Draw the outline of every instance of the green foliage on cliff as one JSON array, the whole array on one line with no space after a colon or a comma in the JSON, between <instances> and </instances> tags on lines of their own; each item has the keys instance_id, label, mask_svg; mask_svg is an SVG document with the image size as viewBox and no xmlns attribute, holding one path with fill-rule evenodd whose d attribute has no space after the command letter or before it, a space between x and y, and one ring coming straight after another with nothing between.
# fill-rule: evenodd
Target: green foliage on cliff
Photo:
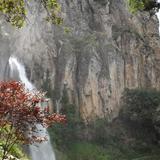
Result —
<instances>
[{"instance_id":1,"label":"green foliage on cliff","mask_svg":"<svg viewBox=\"0 0 160 160\"><path fill-rule=\"evenodd\" d=\"M4 15L5 18L7 22L9 22L14 26L15 26L19 28L23 27L25 23L27 15L27 8L26 3L32 3L28 0L26 1L24 0L0 0L0 11L2 15ZM60 4L56 1L58 0L43 0L39 1L40 5L46 10L47 14L46 20L54 24L61 24L62 22L62 18L60 17L60 13L61 9Z\"/></svg>"},{"instance_id":2,"label":"green foliage on cliff","mask_svg":"<svg viewBox=\"0 0 160 160\"><path fill-rule=\"evenodd\" d=\"M155 122L159 120L159 116L160 116L159 112L160 100L160 91L157 91L153 89L148 90L146 89L126 89L122 97L123 103L122 116L131 121L136 123L145 125L149 126L153 126L155 123Z\"/></svg>"},{"instance_id":3,"label":"green foliage on cliff","mask_svg":"<svg viewBox=\"0 0 160 160\"><path fill-rule=\"evenodd\" d=\"M53 137L53 142L55 142L56 143L58 148L60 147L62 148L67 146L71 144L76 138L76 133L75 129L76 125L76 121L73 115L72 117L71 115L74 114L73 111L73 106L71 105L66 106L68 107L67 110L71 112L68 114L66 114L67 118L67 123L64 125L59 124L55 124L54 126L49 129L49 130L51 137L51 141ZM67 112L62 112L65 113Z\"/></svg>"},{"instance_id":4,"label":"green foliage on cliff","mask_svg":"<svg viewBox=\"0 0 160 160\"><path fill-rule=\"evenodd\" d=\"M156 128L160 121L160 115L159 111L160 101L160 92L153 89L128 89L123 93L122 100L122 110L119 116L115 120L110 123L105 118L97 119L89 124L86 125L79 123L75 125L72 121L76 118L72 108L65 108L68 110L65 111L70 119L65 129L60 126L59 125L58 132L56 126L52 131L52 133L55 132L54 137L58 137L58 141L56 139L56 144L63 154L58 160L109 160L160 160L160 151L158 142L159 140L159 133ZM64 104L68 104L67 95L63 97ZM65 135L67 134L71 134L71 136ZM64 130L65 134L62 134ZM60 139L62 143L59 143ZM61 145L64 145L62 149Z\"/></svg>"},{"instance_id":5,"label":"green foliage on cliff","mask_svg":"<svg viewBox=\"0 0 160 160\"><path fill-rule=\"evenodd\" d=\"M157 0L127 0L130 8L130 10L133 14L134 13L138 11L145 11L158 10L160 7L159 2L158 4Z\"/></svg>"},{"instance_id":6,"label":"green foliage on cliff","mask_svg":"<svg viewBox=\"0 0 160 160\"><path fill-rule=\"evenodd\" d=\"M68 146L72 145L72 144L76 139L77 141L77 136L78 132L83 125L83 123L82 121L76 113L76 105L70 104L69 102L69 98L67 92L67 91L64 87L63 94L61 101L62 106L61 113L65 114L67 118L67 123L63 125L61 124L56 124L52 126L49 130L52 138L51 139L53 138L53 140L57 145L58 148L64 148Z\"/></svg>"},{"instance_id":7,"label":"green foliage on cliff","mask_svg":"<svg viewBox=\"0 0 160 160\"><path fill-rule=\"evenodd\" d=\"M143 1L139 0L141 1L137 0L128 0L130 9L131 12L134 13L138 11L139 10L143 10L144 9L144 5Z\"/></svg>"},{"instance_id":8,"label":"green foliage on cliff","mask_svg":"<svg viewBox=\"0 0 160 160\"><path fill-rule=\"evenodd\" d=\"M25 7L24 0L1 0L0 3L0 10L5 16L7 21L11 23L11 24L16 26L19 27L23 26L24 24L25 19L26 15L26 11Z\"/></svg>"}]
</instances>

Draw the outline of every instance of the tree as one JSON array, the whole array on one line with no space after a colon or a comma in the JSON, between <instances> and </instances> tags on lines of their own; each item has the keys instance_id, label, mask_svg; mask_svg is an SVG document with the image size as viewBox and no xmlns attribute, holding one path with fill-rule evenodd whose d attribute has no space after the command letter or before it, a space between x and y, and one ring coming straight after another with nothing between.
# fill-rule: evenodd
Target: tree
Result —
<instances>
[{"instance_id":1,"label":"tree","mask_svg":"<svg viewBox=\"0 0 160 160\"><path fill-rule=\"evenodd\" d=\"M122 104L121 116L128 121L145 126L151 126L155 125L155 120L156 122L159 118L159 114L160 98L160 91L158 91L154 89L126 89L123 94L121 99L123 103Z\"/></svg>"},{"instance_id":2,"label":"tree","mask_svg":"<svg viewBox=\"0 0 160 160\"><path fill-rule=\"evenodd\" d=\"M158 10L160 7L160 3L156 0L128 0L129 5L130 9L131 12L134 13L138 11L154 11L154 12L158 11Z\"/></svg>"},{"instance_id":3,"label":"tree","mask_svg":"<svg viewBox=\"0 0 160 160\"><path fill-rule=\"evenodd\" d=\"M0 12L4 15L5 19L13 25L19 28L23 27L25 23L27 14L27 8L26 6L28 2L29 4L29 0L0 0ZM62 19L60 15L61 7L57 0L40 0L39 2L41 6L42 7L46 10L47 14L46 20L52 23L56 24L60 24L62 23ZM34 0L32 1L36 1L36 2L38 1Z\"/></svg>"},{"instance_id":4,"label":"tree","mask_svg":"<svg viewBox=\"0 0 160 160\"><path fill-rule=\"evenodd\" d=\"M36 125L39 124L44 125L42 126L47 127L54 123L65 122L66 120L65 116L63 115L53 113L53 114L49 113L49 109L48 106L41 108L40 105L43 102L45 102L44 93L39 92L37 91L33 91L31 92L25 89L24 85L22 83L14 81L11 81L7 82L0 82L0 151L2 156L2 160L3 160L9 155L11 150L14 145L18 143L23 144L31 144L35 142L39 142L39 143L46 140L46 137L39 137L35 134L37 131Z\"/></svg>"}]
</instances>

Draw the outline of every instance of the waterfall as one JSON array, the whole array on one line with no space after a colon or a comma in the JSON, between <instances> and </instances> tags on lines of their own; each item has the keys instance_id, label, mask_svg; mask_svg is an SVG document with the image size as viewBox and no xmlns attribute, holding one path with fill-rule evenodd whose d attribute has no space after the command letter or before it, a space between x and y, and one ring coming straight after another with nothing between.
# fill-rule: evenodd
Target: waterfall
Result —
<instances>
[{"instance_id":1,"label":"waterfall","mask_svg":"<svg viewBox=\"0 0 160 160\"><path fill-rule=\"evenodd\" d=\"M10 69L11 71L10 76L11 78L18 79L25 84L26 89L32 90L36 88L31 84L33 83L30 83L26 75L25 69L23 65L19 63L17 59L14 57L10 57L9 60Z\"/></svg>"},{"instance_id":2,"label":"waterfall","mask_svg":"<svg viewBox=\"0 0 160 160\"><path fill-rule=\"evenodd\" d=\"M39 125L37 124L38 133L35 134L38 136L46 136L48 140L48 141L43 142L39 144L40 143L35 143L28 148L30 148L30 152L32 160L56 160L54 152L52 148L49 135L46 129L41 125ZM35 89L34 85L29 81L26 75L25 69L23 65L14 57L10 57L9 60L9 64L11 72L10 73L10 78L14 79L19 80L25 84L26 89L32 90Z\"/></svg>"}]
</instances>

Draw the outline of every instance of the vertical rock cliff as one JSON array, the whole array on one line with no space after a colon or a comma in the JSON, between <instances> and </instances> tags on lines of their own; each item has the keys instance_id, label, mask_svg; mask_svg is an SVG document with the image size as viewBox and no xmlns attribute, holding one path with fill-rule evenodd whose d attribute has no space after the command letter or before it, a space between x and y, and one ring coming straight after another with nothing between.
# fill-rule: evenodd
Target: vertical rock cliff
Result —
<instances>
[{"instance_id":1,"label":"vertical rock cliff","mask_svg":"<svg viewBox=\"0 0 160 160\"><path fill-rule=\"evenodd\" d=\"M119 101L124 88L147 87L160 88L160 41L158 31L158 20L156 16L151 16L147 13L132 15L130 14L125 0L60 0L62 7L64 22L63 26L52 26L44 21L45 13L38 3L31 1L29 5L29 14L27 20L27 25L23 29L17 30L13 29L6 24L1 23L0 44L0 68L0 79L4 76L8 56L13 54L19 58L25 65L28 72L28 76L39 88L44 86L50 90L50 94L56 102L63 94L64 87L66 89L71 102L76 104L81 114L85 120L90 120L99 117L103 117L112 118L117 115L119 108Z\"/></svg>"}]
</instances>

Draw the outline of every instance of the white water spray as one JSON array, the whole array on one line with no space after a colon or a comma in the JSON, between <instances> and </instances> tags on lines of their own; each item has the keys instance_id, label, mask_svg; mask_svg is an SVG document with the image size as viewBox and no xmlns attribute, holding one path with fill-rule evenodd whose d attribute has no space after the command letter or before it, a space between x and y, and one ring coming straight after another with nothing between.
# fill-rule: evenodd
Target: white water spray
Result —
<instances>
[{"instance_id":1,"label":"white water spray","mask_svg":"<svg viewBox=\"0 0 160 160\"><path fill-rule=\"evenodd\" d=\"M50 138L48 133L46 129L41 125L37 125L37 127L38 131L37 136L46 136L48 140L48 141L43 142L39 144L40 143L36 143L32 145L30 145L30 151L32 160L56 160L55 155L50 142ZM32 90L35 89L35 88L31 82L28 79L26 75L25 69L23 65L14 57L10 57L9 59L9 63L11 71L10 76L11 76L10 78L22 81L25 85L26 89Z\"/></svg>"},{"instance_id":2,"label":"white water spray","mask_svg":"<svg viewBox=\"0 0 160 160\"><path fill-rule=\"evenodd\" d=\"M19 78L21 82L22 81L25 85L26 89L33 90L35 87L31 84L33 83L30 83L26 75L25 69L23 65L19 63L17 59L14 57L10 57L9 59L9 63L11 71L11 75L9 75L13 78ZM17 71L18 73L18 77L14 77L14 75Z\"/></svg>"}]
</instances>

